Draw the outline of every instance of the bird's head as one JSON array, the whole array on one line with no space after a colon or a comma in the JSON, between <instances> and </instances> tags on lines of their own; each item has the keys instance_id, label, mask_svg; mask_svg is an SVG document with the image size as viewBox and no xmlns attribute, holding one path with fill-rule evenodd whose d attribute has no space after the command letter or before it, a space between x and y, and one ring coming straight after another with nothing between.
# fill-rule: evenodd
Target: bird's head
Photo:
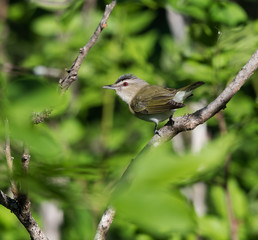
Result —
<instances>
[{"instance_id":1,"label":"bird's head","mask_svg":"<svg viewBox=\"0 0 258 240\"><path fill-rule=\"evenodd\" d=\"M118 79L114 84L110 85L103 86L103 88L110 89L112 89L116 91L117 95L119 95L123 101L124 100L127 104L130 104L131 101L141 88L149 84L146 81L142 80L131 74L125 74L118 78Z\"/></svg>"}]
</instances>

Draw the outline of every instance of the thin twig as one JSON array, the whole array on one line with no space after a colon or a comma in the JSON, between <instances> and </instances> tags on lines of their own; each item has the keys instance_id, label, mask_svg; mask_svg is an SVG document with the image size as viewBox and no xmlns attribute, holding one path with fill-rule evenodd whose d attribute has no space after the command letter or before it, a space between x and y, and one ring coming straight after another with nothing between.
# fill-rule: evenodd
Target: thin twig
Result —
<instances>
[{"instance_id":1,"label":"thin twig","mask_svg":"<svg viewBox=\"0 0 258 240\"><path fill-rule=\"evenodd\" d=\"M5 150L6 159L8 168L10 172L11 174L13 170L13 160L11 154L10 142L9 129L9 124L8 119L6 119L5 126L6 139Z\"/></svg>"},{"instance_id":2,"label":"thin twig","mask_svg":"<svg viewBox=\"0 0 258 240\"><path fill-rule=\"evenodd\" d=\"M60 78L59 85L61 89L64 93L70 86L73 82L77 80L78 76L78 72L84 59L93 45L96 43L100 34L105 27L107 27L107 21L111 13L115 6L117 1L113 0L110 4L106 5L105 11L103 16L99 24L94 33L86 45L81 48L80 49L79 54L73 63L70 69L68 70L67 71L68 75L61 79Z\"/></svg>"},{"instance_id":3,"label":"thin twig","mask_svg":"<svg viewBox=\"0 0 258 240\"><path fill-rule=\"evenodd\" d=\"M9 128L9 124L8 119L6 119L5 126L6 141L5 146L5 152L7 164L10 176L10 180L11 190L15 198L16 197L18 196L18 188L17 188L15 183L13 179L12 180L13 170L13 157L11 155L10 138Z\"/></svg>"},{"instance_id":4,"label":"thin twig","mask_svg":"<svg viewBox=\"0 0 258 240\"><path fill-rule=\"evenodd\" d=\"M27 174L28 172L29 165L30 161L30 157L32 156L30 156L28 147L25 147L24 152L22 156L22 165L23 169Z\"/></svg>"}]
</instances>

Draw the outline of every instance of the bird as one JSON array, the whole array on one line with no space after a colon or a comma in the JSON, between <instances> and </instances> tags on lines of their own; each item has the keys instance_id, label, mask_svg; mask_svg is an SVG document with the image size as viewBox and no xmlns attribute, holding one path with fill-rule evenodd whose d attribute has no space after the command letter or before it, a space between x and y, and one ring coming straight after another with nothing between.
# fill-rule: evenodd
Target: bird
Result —
<instances>
[{"instance_id":1,"label":"bird","mask_svg":"<svg viewBox=\"0 0 258 240\"><path fill-rule=\"evenodd\" d=\"M184 100L193 95L192 91L205 83L201 81L198 81L194 83L178 89L164 87L156 85L152 85L132 74L124 74L117 79L115 83L111 85L106 85L102 87L106 89L111 89L115 90L117 95L124 101L128 104L130 112L137 117L143 120L155 123L154 133L159 135L159 131L157 129L159 122L164 122L167 118L173 124L172 116L176 109L184 107Z\"/></svg>"}]
</instances>

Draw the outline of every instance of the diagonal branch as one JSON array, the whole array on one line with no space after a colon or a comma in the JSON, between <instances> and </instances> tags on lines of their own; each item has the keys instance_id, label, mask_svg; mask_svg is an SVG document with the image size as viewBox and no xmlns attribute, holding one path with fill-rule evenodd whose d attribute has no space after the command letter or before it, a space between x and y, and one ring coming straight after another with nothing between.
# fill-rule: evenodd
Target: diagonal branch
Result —
<instances>
[{"instance_id":1,"label":"diagonal branch","mask_svg":"<svg viewBox=\"0 0 258 240\"><path fill-rule=\"evenodd\" d=\"M39 226L33 217L32 217L30 209L30 201L28 206L22 208L19 201L11 198L5 194L0 189L0 204L2 205L13 212L24 226L30 235L31 240L48 240L48 239L41 230Z\"/></svg>"},{"instance_id":2,"label":"diagonal branch","mask_svg":"<svg viewBox=\"0 0 258 240\"><path fill-rule=\"evenodd\" d=\"M129 170L133 164L137 159L141 152L146 150L146 148L158 146L162 143L170 140L179 133L185 131L192 130L212 117L221 110L225 109L226 105L230 100L240 89L243 85L250 77L255 71L258 67L258 51L257 49L250 59L233 80L216 99L205 107L191 114L183 115L185 116L175 118L172 126L167 124L159 130L159 135L156 134L137 156L129 164L123 175L120 180L120 182L126 177ZM113 219L115 214L115 210L111 207L108 207L101 218ZM105 234L101 235L100 236L99 231L101 231L100 224L95 237L95 240L105 240ZM111 226L109 224L108 228ZM101 236L98 238L96 237Z\"/></svg>"},{"instance_id":3,"label":"diagonal branch","mask_svg":"<svg viewBox=\"0 0 258 240\"><path fill-rule=\"evenodd\" d=\"M117 2L117 0L112 0L112 2L106 6L103 16L101 20L94 33L86 45L85 45L79 50L79 54L74 61L70 69L66 69L67 74L62 78L59 81L59 88L61 89L61 93L63 93L69 88L72 83L78 79L78 73L82 63L85 58L90 50L97 41L103 29L107 27L107 21L109 17ZM33 113L33 117L32 120L34 124L38 124L44 122L50 116L52 109L47 109L39 113Z\"/></svg>"},{"instance_id":4,"label":"diagonal branch","mask_svg":"<svg viewBox=\"0 0 258 240\"><path fill-rule=\"evenodd\" d=\"M23 186L23 189L18 189L11 178L11 188L15 198L11 198L7 195L0 189L0 204L9 209L13 212L24 226L30 235L32 240L48 240L33 217L31 213L31 203L28 197L27 192L26 186ZM69 70L67 70L68 75L59 80L59 86L63 93L69 88L72 82L76 81L78 76L78 72L84 59L93 45L96 43L100 34L105 27L107 27L107 21L112 11L116 4L117 0L112 0L112 2L106 6L103 16L99 24L94 33L86 45L81 48L77 57ZM13 160L11 154L8 120L6 122L6 142L5 151L8 168L12 178L13 164ZM102 220L99 226L99 234L104 237L111 224L113 217L108 218L103 216ZM30 157L27 147L24 151L22 158L22 163L23 173L26 175L28 172ZM42 122L45 118L49 116L50 112L46 110L46 111L41 114L36 114L33 120L35 124ZM107 217L112 211L112 210L107 211ZM113 210L113 216L115 212Z\"/></svg>"},{"instance_id":5,"label":"diagonal branch","mask_svg":"<svg viewBox=\"0 0 258 240\"><path fill-rule=\"evenodd\" d=\"M106 209L106 210L102 216L101 220L98 226L96 234L94 240L105 240L107 231L109 230L109 226L110 227L113 220L115 214L115 210L112 208L110 207Z\"/></svg>"},{"instance_id":6,"label":"diagonal branch","mask_svg":"<svg viewBox=\"0 0 258 240\"><path fill-rule=\"evenodd\" d=\"M106 6L103 17L102 18L99 24L94 33L88 42L84 47L80 48L79 54L73 63L70 69L68 70L67 71L68 75L61 79L60 78L59 85L61 89L64 93L70 86L73 82L77 80L78 76L78 72L84 59L93 45L96 43L100 34L105 27L107 27L107 21L112 11L116 4L116 0L112 0L112 2Z\"/></svg>"},{"instance_id":7,"label":"diagonal branch","mask_svg":"<svg viewBox=\"0 0 258 240\"><path fill-rule=\"evenodd\" d=\"M156 135L151 139L148 145L152 145L156 146L162 142L167 141L171 139L180 132L185 131L192 130L199 125L205 122L212 117L221 110L226 108L226 105L230 100L240 89L243 85L250 77L258 67L258 51L257 49L250 59L228 86L224 90L215 100L203 108L191 114L187 114L183 116L173 119L174 121L173 126L166 125L159 130L160 136Z\"/></svg>"}]
</instances>

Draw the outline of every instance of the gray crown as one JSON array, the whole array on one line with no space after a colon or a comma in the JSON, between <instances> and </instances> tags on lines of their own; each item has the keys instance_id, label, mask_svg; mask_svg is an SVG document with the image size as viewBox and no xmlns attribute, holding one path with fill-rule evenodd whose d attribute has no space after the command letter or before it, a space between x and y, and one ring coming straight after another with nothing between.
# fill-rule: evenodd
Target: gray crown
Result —
<instances>
[{"instance_id":1,"label":"gray crown","mask_svg":"<svg viewBox=\"0 0 258 240\"><path fill-rule=\"evenodd\" d=\"M135 75L131 74L125 74L121 76L120 76L115 83L116 84L124 80L129 79L137 79L137 77Z\"/></svg>"}]
</instances>

